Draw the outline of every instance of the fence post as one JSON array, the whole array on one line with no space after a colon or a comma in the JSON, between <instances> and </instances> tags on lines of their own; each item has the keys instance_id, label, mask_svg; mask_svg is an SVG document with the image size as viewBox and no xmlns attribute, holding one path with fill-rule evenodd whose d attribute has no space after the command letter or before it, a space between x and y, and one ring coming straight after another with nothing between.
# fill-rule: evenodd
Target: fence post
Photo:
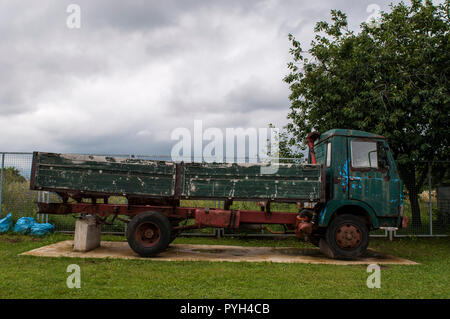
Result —
<instances>
[{"instance_id":1,"label":"fence post","mask_svg":"<svg viewBox=\"0 0 450 319\"><path fill-rule=\"evenodd\" d=\"M5 153L2 153L1 171L0 184L0 217L2 213L2 199L3 183L4 169L4 165Z\"/></svg>"},{"instance_id":2,"label":"fence post","mask_svg":"<svg viewBox=\"0 0 450 319\"><path fill-rule=\"evenodd\" d=\"M429 220L430 222L429 227L430 235L433 235L433 230L432 207L432 192L431 187L432 189L431 180L431 162L428 162L428 178L429 196Z\"/></svg>"},{"instance_id":3,"label":"fence post","mask_svg":"<svg viewBox=\"0 0 450 319\"><path fill-rule=\"evenodd\" d=\"M46 203L50 203L50 192L45 192L47 193L46 202ZM48 223L48 214L45 214L45 222Z\"/></svg>"},{"instance_id":4,"label":"fence post","mask_svg":"<svg viewBox=\"0 0 450 319\"><path fill-rule=\"evenodd\" d=\"M217 229L218 233L218 238L225 237L225 229L223 228L219 228L221 229ZM225 207L223 205L222 207L222 202L220 201L216 202L217 204L216 208L221 209Z\"/></svg>"},{"instance_id":5,"label":"fence post","mask_svg":"<svg viewBox=\"0 0 450 319\"><path fill-rule=\"evenodd\" d=\"M38 191L37 194L38 199L37 200L38 203L41 202L41 191ZM38 212L36 215L36 218L39 222L40 220L40 215Z\"/></svg>"}]
</instances>

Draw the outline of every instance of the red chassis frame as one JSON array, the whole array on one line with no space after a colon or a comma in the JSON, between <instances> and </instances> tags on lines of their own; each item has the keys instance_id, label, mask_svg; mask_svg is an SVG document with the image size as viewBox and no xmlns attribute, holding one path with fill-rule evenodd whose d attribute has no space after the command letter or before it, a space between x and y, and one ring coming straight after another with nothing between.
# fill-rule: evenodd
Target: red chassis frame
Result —
<instances>
[{"instance_id":1,"label":"red chassis frame","mask_svg":"<svg viewBox=\"0 0 450 319\"><path fill-rule=\"evenodd\" d=\"M165 206L142 205L112 204L94 203L44 203L38 202L39 213L46 214L77 214L77 213L94 215L103 218L110 216L126 215L132 217L140 213L150 211L162 213L170 219L180 220L191 219L195 219L195 224L186 226L177 226L172 229L180 231L187 229L207 227L230 228L238 229L240 224L282 224L290 226L294 229L297 225L303 221L297 213L281 212L275 212L244 210L230 210L210 208L200 208Z\"/></svg>"}]
</instances>

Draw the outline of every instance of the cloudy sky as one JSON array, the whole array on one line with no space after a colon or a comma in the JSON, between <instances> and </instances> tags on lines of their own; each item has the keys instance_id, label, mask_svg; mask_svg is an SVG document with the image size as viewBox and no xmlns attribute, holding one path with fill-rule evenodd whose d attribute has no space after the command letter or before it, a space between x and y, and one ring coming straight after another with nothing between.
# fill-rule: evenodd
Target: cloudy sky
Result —
<instances>
[{"instance_id":1,"label":"cloudy sky","mask_svg":"<svg viewBox=\"0 0 450 319\"><path fill-rule=\"evenodd\" d=\"M46 151L79 153L150 154L167 155L176 142L169 139L173 130L180 127L193 128L194 119L203 120L204 128L263 128L272 123L280 127L285 124L289 106L289 89L282 79L288 72L286 65L290 60L288 34L295 34L306 50L313 37L313 27L318 20L330 19L330 9L340 9L347 13L351 28L355 29L372 14L367 6L374 4L387 11L389 1L368 0L311 1L297 0L229 0L127 1L87 0L39 0L0 0L0 151ZM74 11L66 12L70 3L80 6L80 28L69 28L66 23Z\"/></svg>"}]
</instances>

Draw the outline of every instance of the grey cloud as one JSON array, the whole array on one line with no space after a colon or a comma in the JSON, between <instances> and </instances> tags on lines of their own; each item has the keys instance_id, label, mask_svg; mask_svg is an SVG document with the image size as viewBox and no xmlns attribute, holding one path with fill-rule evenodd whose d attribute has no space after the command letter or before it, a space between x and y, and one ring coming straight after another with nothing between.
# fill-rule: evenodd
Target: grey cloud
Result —
<instances>
[{"instance_id":1,"label":"grey cloud","mask_svg":"<svg viewBox=\"0 0 450 319\"><path fill-rule=\"evenodd\" d=\"M52 147L47 151L57 152L80 153L105 154L126 155L126 154L143 155L156 155L161 156L170 155L171 145L166 142L160 142L149 139L145 137L139 137L133 132L129 132L129 133L117 135L95 136L83 139L75 138L71 138L70 134L66 134L59 139L59 146Z\"/></svg>"},{"instance_id":2,"label":"grey cloud","mask_svg":"<svg viewBox=\"0 0 450 319\"><path fill-rule=\"evenodd\" d=\"M257 109L277 109L284 108L285 110L288 103L288 99L286 95L287 91L274 90L268 85L260 80L254 79L232 90L226 97L226 103L231 106L232 110L244 110L249 111ZM283 79L279 79L280 83Z\"/></svg>"},{"instance_id":3,"label":"grey cloud","mask_svg":"<svg viewBox=\"0 0 450 319\"><path fill-rule=\"evenodd\" d=\"M199 9L219 9L223 10L225 15L231 11L240 11L244 12L252 10L261 1L255 0L249 0L245 1L233 0L226 1L218 0L185 0L181 1L171 0L162 1L154 0L137 0L124 2L119 0L100 0L94 1L85 0L76 2L80 5L89 27L93 29L98 27L113 28L118 29L120 32L134 30L149 30L155 28L160 28L172 25L177 25L179 16L186 13L191 13L195 14Z\"/></svg>"},{"instance_id":4,"label":"grey cloud","mask_svg":"<svg viewBox=\"0 0 450 319\"><path fill-rule=\"evenodd\" d=\"M178 15L186 9L190 9L201 4L201 1L188 1L190 0L176 2L172 1L152 1L138 0L136 1L97 1L93 4L92 1L80 1L79 3L83 11L86 15L85 18L90 28L107 27L118 29L123 32L132 30L143 29L159 28L176 23Z\"/></svg>"},{"instance_id":5,"label":"grey cloud","mask_svg":"<svg viewBox=\"0 0 450 319\"><path fill-rule=\"evenodd\" d=\"M287 72L286 64L289 60L287 34L293 32L306 48L313 37L313 28L316 21L329 19L330 8L341 9L348 14L352 27L356 27L369 16L365 8L374 1L326 1L318 2L291 0L278 1L200 0L158 1L80 0L0 1L0 110L0 144L7 150L25 151L38 148L44 150L68 152L166 154L171 150L170 132L177 126L191 127L194 119L203 119L206 127L264 127L271 122L282 126L289 107L288 90L282 79ZM66 27L67 7L71 2L81 6L81 29L70 30ZM387 1L379 1L380 9L387 9ZM69 125L54 125L56 120ZM142 131L148 131L148 135L138 135ZM52 112L59 111L58 115L52 117ZM73 127L76 122L81 128Z\"/></svg>"}]
</instances>

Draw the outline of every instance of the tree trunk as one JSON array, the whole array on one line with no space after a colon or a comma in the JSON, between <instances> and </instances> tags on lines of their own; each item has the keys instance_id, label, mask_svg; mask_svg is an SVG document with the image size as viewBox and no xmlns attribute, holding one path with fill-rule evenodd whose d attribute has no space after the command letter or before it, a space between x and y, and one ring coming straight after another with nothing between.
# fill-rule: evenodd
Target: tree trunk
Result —
<instances>
[{"instance_id":1,"label":"tree trunk","mask_svg":"<svg viewBox=\"0 0 450 319\"><path fill-rule=\"evenodd\" d=\"M411 222L413 227L421 227L422 225L421 220L420 205L419 207L418 194L417 189L415 183L410 186L407 185L409 184L405 184L408 191L411 206L412 218L412 222Z\"/></svg>"},{"instance_id":2,"label":"tree trunk","mask_svg":"<svg viewBox=\"0 0 450 319\"><path fill-rule=\"evenodd\" d=\"M399 168L400 175L401 175L408 193L410 202L412 215L412 219L411 223L413 227L422 227L420 208L418 198L418 188L416 182L416 167L414 166Z\"/></svg>"}]
</instances>

